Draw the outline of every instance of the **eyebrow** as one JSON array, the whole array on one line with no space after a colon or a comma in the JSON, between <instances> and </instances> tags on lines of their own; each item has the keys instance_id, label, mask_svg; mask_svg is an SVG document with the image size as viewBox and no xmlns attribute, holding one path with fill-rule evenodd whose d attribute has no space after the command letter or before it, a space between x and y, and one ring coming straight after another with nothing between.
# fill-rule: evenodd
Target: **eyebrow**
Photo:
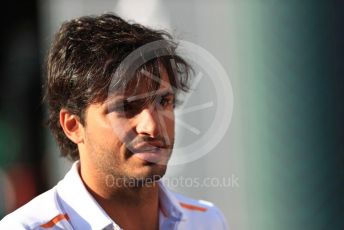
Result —
<instances>
[{"instance_id":1,"label":"eyebrow","mask_svg":"<svg viewBox=\"0 0 344 230\"><path fill-rule=\"evenodd\" d=\"M170 95L174 96L176 94L171 90L173 89L160 89L156 91L153 91L137 95L133 96L127 98L126 101L130 102L142 99L148 97L156 95L159 95L161 97L165 97Z\"/></svg>"},{"instance_id":2,"label":"eyebrow","mask_svg":"<svg viewBox=\"0 0 344 230\"><path fill-rule=\"evenodd\" d=\"M160 90L154 91L147 93L141 94L133 96L127 97L123 95L118 95L118 96L114 98L108 99L105 101L108 107L109 106L114 106L114 105L118 106L122 105L126 103L130 103L136 101L155 95L159 95L161 97L166 97L171 96L175 97L175 93L172 90L168 89L164 89Z\"/></svg>"}]
</instances>

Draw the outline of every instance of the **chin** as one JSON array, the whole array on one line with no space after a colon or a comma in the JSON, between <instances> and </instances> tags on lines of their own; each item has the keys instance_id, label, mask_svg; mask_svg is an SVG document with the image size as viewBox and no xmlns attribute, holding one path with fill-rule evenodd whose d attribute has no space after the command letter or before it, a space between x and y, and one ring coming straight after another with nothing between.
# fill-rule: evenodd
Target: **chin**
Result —
<instances>
[{"instance_id":1,"label":"chin","mask_svg":"<svg viewBox=\"0 0 344 230\"><path fill-rule=\"evenodd\" d=\"M167 165L160 165L152 163L148 163L150 164L145 165L141 168L137 170L132 174L137 174L131 176L137 180L137 181L141 181L142 184L150 183L158 181L165 175L167 167L165 166Z\"/></svg>"}]
</instances>

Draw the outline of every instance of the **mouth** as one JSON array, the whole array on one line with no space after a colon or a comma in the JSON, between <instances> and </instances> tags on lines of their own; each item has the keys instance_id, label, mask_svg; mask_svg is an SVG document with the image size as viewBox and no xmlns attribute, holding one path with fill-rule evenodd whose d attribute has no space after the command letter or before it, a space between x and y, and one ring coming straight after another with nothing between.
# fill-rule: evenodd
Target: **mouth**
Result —
<instances>
[{"instance_id":1,"label":"mouth","mask_svg":"<svg viewBox=\"0 0 344 230\"><path fill-rule=\"evenodd\" d=\"M138 158L144 161L152 163L166 164L169 158L169 152L170 152L168 148L159 147L150 145L145 145L131 149L131 151L133 154L133 156Z\"/></svg>"}]
</instances>

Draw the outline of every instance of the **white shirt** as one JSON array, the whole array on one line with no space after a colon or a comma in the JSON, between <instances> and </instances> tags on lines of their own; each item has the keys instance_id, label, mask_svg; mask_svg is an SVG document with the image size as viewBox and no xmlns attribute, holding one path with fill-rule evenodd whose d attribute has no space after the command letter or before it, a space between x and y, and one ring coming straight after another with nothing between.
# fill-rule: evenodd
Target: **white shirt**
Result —
<instances>
[{"instance_id":1,"label":"white shirt","mask_svg":"<svg viewBox=\"0 0 344 230\"><path fill-rule=\"evenodd\" d=\"M0 222L0 229L20 230L24 229L69 230L100 230L121 229L106 213L100 206L87 190L82 181L78 172L79 162L75 162L70 170L62 180L54 187L48 191L38 196L17 210L3 218ZM160 229L166 230L175 229L210 229L223 230L228 228L223 214L212 204L208 202L194 200L171 192L159 181L159 196L160 210L159 221Z\"/></svg>"}]
</instances>

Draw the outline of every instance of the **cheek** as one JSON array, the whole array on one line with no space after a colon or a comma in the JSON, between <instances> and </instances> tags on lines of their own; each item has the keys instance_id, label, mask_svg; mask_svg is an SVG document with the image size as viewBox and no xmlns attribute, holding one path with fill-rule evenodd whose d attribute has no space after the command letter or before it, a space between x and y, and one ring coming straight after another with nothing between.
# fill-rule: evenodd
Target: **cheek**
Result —
<instances>
[{"instance_id":1,"label":"cheek","mask_svg":"<svg viewBox=\"0 0 344 230\"><path fill-rule=\"evenodd\" d=\"M111 138L111 129L107 129L103 127L92 126L88 125L90 126L86 126L85 133L85 143L88 147L90 149L94 152L96 152L101 151L107 147L105 146L109 146L113 145L113 138Z\"/></svg>"},{"instance_id":2,"label":"cheek","mask_svg":"<svg viewBox=\"0 0 344 230\"><path fill-rule=\"evenodd\" d=\"M130 119L123 118L119 118L109 117L108 120L108 125L106 129L108 133L108 135L113 137L117 139L119 142L124 143L133 138L132 135L132 127Z\"/></svg>"},{"instance_id":3,"label":"cheek","mask_svg":"<svg viewBox=\"0 0 344 230\"><path fill-rule=\"evenodd\" d=\"M88 146L99 149L99 150L109 148L107 147L113 148L113 146L117 145L118 139L117 135L114 132L112 127L110 123L107 119L96 118L91 121L88 122L85 128L86 140Z\"/></svg>"},{"instance_id":4,"label":"cheek","mask_svg":"<svg viewBox=\"0 0 344 230\"><path fill-rule=\"evenodd\" d=\"M166 127L166 129L170 137L173 137L174 136L175 126L175 119L174 114L172 111L171 114L168 116L164 117L164 123Z\"/></svg>"},{"instance_id":5,"label":"cheek","mask_svg":"<svg viewBox=\"0 0 344 230\"><path fill-rule=\"evenodd\" d=\"M115 132L112 127L103 128L93 129L88 129L86 136L85 143L87 150L93 158L93 160L102 159L102 161L106 161L110 163L122 156L121 152L125 151L124 145L122 141Z\"/></svg>"}]
</instances>

